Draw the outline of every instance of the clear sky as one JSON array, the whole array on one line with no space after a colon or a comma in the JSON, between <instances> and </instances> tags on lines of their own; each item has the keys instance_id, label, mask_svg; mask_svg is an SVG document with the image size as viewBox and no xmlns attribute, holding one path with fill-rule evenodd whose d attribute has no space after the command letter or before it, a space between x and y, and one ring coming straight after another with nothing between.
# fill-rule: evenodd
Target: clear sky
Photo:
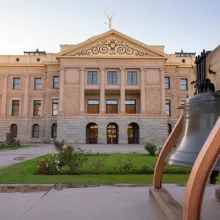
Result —
<instances>
[{"instance_id":1,"label":"clear sky","mask_svg":"<svg viewBox=\"0 0 220 220\"><path fill-rule=\"evenodd\" d=\"M115 12L112 28L117 30L145 43L151 45L165 45L165 53L174 53L182 49L187 52L195 52L200 53L203 49L212 50L220 43L220 0L106 0L6 0L0 0L0 54L23 54L23 50L34 50L38 48L47 52L59 52L59 44L75 44L81 42L94 35L102 33L108 30L107 20L104 13L110 14Z\"/></svg>"}]
</instances>

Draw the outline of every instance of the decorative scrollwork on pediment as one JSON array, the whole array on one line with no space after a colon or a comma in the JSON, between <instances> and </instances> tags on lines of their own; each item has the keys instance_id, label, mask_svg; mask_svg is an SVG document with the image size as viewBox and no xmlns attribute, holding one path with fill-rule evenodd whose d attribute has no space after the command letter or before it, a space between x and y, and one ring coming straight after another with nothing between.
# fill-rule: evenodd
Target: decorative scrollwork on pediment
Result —
<instances>
[{"instance_id":1,"label":"decorative scrollwork on pediment","mask_svg":"<svg viewBox=\"0 0 220 220\"><path fill-rule=\"evenodd\" d=\"M45 92L32 92L30 95L30 97L34 98L32 97L38 97L43 98L45 96Z\"/></svg>"},{"instance_id":2,"label":"decorative scrollwork on pediment","mask_svg":"<svg viewBox=\"0 0 220 220\"><path fill-rule=\"evenodd\" d=\"M20 91L21 92L15 91L17 92L9 92L7 96L10 98L13 97L20 97L18 98L23 97L24 93Z\"/></svg>"},{"instance_id":3,"label":"decorative scrollwork on pediment","mask_svg":"<svg viewBox=\"0 0 220 220\"><path fill-rule=\"evenodd\" d=\"M174 97L174 94L172 92L165 90L165 96L170 97Z\"/></svg>"},{"instance_id":4,"label":"decorative scrollwork on pediment","mask_svg":"<svg viewBox=\"0 0 220 220\"><path fill-rule=\"evenodd\" d=\"M51 97L58 97L59 95L59 91L51 91L50 94Z\"/></svg>"},{"instance_id":5,"label":"decorative scrollwork on pediment","mask_svg":"<svg viewBox=\"0 0 220 220\"><path fill-rule=\"evenodd\" d=\"M90 47L91 48L84 49L73 54L72 56L84 56L103 55L107 54L108 55L127 55L141 57L148 57L152 55L142 50L123 42L123 41L118 40L114 39L110 39L108 40L102 41L102 42Z\"/></svg>"}]
</instances>

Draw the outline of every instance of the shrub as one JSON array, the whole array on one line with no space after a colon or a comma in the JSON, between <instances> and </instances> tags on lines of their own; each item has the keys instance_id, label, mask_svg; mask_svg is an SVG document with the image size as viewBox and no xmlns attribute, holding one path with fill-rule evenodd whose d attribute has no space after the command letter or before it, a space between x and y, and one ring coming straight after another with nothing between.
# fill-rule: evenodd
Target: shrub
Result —
<instances>
[{"instance_id":1,"label":"shrub","mask_svg":"<svg viewBox=\"0 0 220 220\"><path fill-rule=\"evenodd\" d=\"M59 168L58 163L59 165L59 159L58 161L57 155L52 155L48 157L47 157L44 159L42 159L37 163L38 171L39 174L55 174L59 173Z\"/></svg>"},{"instance_id":2,"label":"shrub","mask_svg":"<svg viewBox=\"0 0 220 220\"><path fill-rule=\"evenodd\" d=\"M120 172L126 173L130 171L131 171L131 170L133 167L132 161L130 160L128 160L120 169L119 168Z\"/></svg>"},{"instance_id":3,"label":"shrub","mask_svg":"<svg viewBox=\"0 0 220 220\"><path fill-rule=\"evenodd\" d=\"M72 150L72 154L68 163L68 165L70 169L71 173L79 173L82 166L87 160L88 159L87 154L88 153L84 150L78 147L73 147Z\"/></svg>"},{"instance_id":4,"label":"shrub","mask_svg":"<svg viewBox=\"0 0 220 220\"><path fill-rule=\"evenodd\" d=\"M146 151L151 155L149 156L155 156L158 149L157 145L153 143L149 142L146 142L144 147Z\"/></svg>"},{"instance_id":5,"label":"shrub","mask_svg":"<svg viewBox=\"0 0 220 220\"><path fill-rule=\"evenodd\" d=\"M148 174L153 173L153 169L151 169L148 165L144 165L142 166L141 166L139 170L138 169L137 173L144 174Z\"/></svg>"},{"instance_id":6,"label":"shrub","mask_svg":"<svg viewBox=\"0 0 220 220\"><path fill-rule=\"evenodd\" d=\"M78 147L69 145L67 147L58 153L58 157L60 162L59 163L60 166L68 165L69 168L71 173L79 173L80 170L85 161L87 161L87 155L89 155L88 152Z\"/></svg>"},{"instance_id":7,"label":"shrub","mask_svg":"<svg viewBox=\"0 0 220 220\"><path fill-rule=\"evenodd\" d=\"M104 160L100 159L97 160L93 162L92 161L92 166L93 170L95 173L99 173L101 168L104 167Z\"/></svg>"},{"instance_id":8,"label":"shrub","mask_svg":"<svg viewBox=\"0 0 220 220\"><path fill-rule=\"evenodd\" d=\"M64 150L65 140L60 140L62 141L55 140L53 143L55 147L56 151L60 152Z\"/></svg>"},{"instance_id":9,"label":"shrub","mask_svg":"<svg viewBox=\"0 0 220 220\"><path fill-rule=\"evenodd\" d=\"M5 148L20 147L21 145L19 139L15 138L13 140L6 142L0 142L0 148Z\"/></svg>"}]
</instances>

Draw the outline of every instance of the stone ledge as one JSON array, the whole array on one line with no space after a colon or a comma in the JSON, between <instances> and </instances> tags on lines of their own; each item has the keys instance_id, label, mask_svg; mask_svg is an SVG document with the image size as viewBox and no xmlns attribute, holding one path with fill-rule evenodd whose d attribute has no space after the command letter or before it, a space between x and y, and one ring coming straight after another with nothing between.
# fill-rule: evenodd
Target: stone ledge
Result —
<instances>
[{"instance_id":1,"label":"stone ledge","mask_svg":"<svg viewBox=\"0 0 220 220\"><path fill-rule=\"evenodd\" d=\"M121 187L142 187L146 186L148 187L151 185L149 184L0 184L0 193L12 193L19 192L23 193L27 192L31 192L48 191L52 189L57 190L62 190L68 188L79 188L98 187L102 186Z\"/></svg>"},{"instance_id":2,"label":"stone ledge","mask_svg":"<svg viewBox=\"0 0 220 220\"><path fill-rule=\"evenodd\" d=\"M156 189L150 188L149 191L150 196L155 202L155 203L159 208L166 216L168 219L173 220L181 220L182 218L182 205L173 198L168 192L168 191L163 188L158 190Z\"/></svg>"},{"instance_id":3,"label":"stone ledge","mask_svg":"<svg viewBox=\"0 0 220 220\"><path fill-rule=\"evenodd\" d=\"M51 184L45 185L29 184L25 185L27 184L21 185L23 184L6 184L8 185L1 184L0 187L0 193L8 193L23 192L21 193L28 192L34 192L47 191L51 189L55 185Z\"/></svg>"},{"instance_id":4,"label":"stone ledge","mask_svg":"<svg viewBox=\"0 0 220 220\"><path fill-rule=\"evenodd\" d=\"M220 202L220 187L219 187L215 189L215 197L218 202Z\"/></svg>"}]
</instances>

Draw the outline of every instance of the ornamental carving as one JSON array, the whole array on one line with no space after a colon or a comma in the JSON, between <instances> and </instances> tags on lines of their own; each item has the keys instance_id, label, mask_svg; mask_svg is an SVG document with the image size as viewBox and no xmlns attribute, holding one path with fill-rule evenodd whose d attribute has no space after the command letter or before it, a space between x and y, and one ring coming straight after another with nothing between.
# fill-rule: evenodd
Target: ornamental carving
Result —
<instances>
[{"instance_id":1,"label":"ornamental carving","mask_svg":"<svg viewBox=\"0 0 220 220\"><path fill-rule=\"evenodd\" d=\"M73 56L91 56L100 54L117 55L122 55L122 54L126 55L130 55L140 57L147 57L151 56L150 54L142 50L123 42L124 41L114 39L110 39L108 40L102 41L102 42L90 47L91 48L84 49L73 54Z\"/></svg>"}]
</instances>

